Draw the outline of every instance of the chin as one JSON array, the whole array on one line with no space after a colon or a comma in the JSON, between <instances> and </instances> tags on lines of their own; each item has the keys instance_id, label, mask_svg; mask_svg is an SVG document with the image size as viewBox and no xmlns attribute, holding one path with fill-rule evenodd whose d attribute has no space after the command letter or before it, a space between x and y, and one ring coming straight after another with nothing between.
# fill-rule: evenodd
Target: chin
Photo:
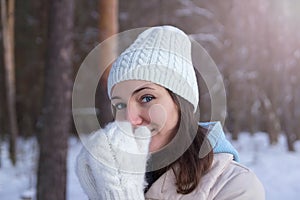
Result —
<instances>
[{"instance_id":1,"label":"chin","mask_svg":"<svg viewBox=\"0 0 300 200\"><path fill-rule=\"evenodd\" d=\"M153 139L150 143L149 148L149 152L152 153L156 152L162 149L165 145L161 143L157 144L159 143L154 144L152 143Z\"/></svg>"},{"instance_id":2,"label":"chin","mask_svg":"<svg viewBox=\"0 0 300 200\"><path fill-rule=\"evenodd\" d=\"M159 145L155 145L152 143L153 139L150 143L149 150L150 154L151 153L158 151L161 147Z\"/></svg>"}]
</instances>

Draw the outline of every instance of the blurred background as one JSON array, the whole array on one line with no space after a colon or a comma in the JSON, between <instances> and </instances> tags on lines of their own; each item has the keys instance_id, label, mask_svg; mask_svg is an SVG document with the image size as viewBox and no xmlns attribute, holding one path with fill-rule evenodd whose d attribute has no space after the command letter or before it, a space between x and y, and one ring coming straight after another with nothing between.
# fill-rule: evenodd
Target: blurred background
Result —
<instances>
[{"instance_id":1,"label":"blurred background","mask_svg":"<svg viewBox=\"0 0 300 200\"><path fill-rule=\"evenodd\" d=\"M299 158L300 120L300 39L300 0L253 0L249 1L233 0L171 0L167 1L159 0L144 1L134 0L121 1L115 0L35 0L21 1L1 0L0 67L0 195L0 199L77 199L83 199L82 193L74 173L68 171L74 169L72 164L79 149L76 132L72 121L71 106L72 85L78 69L88 53L102 41L112 35L129 29L168 24L176 26L184 31L203 46L212 57L223 76L226 89L227 105L227 116L224 127L228 137L241 153L243 163L253 168L265 185L268 199L282 199L279 193L290 199L297 199L295 195L300 187L295 185L300 179L300 174L295 172L300 166ZM210 119L209 96L204 88L201 92L201 120L205 121ZM99 119L101 125L110 120L108 101L104 99L96 103L97 109L103 118ZM105 87L99 86L97 93L98 99L103 99L106 94ZM266 172L279 166L285 162L289 163L286 168L279 168L266 176ZM6 186L6 181L18 180L14 185L16 189ZM105 85L106 75L100 81ZM274 184L273 176L279 184ZM52 191L46 191L50 185Z\"/></svg>"}]
</instances>

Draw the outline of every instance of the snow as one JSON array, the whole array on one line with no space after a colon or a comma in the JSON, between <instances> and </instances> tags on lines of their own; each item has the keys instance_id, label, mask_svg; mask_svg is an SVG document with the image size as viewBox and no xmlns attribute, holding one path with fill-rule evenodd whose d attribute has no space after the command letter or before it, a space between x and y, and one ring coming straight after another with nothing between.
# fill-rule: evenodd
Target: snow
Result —
<instances>
[{"instance_id":1,"label":"snow","mask_svg":"<svg viewBox=\"0 0 300 200\"><path fill-rule=\"evenodd\" d=\"M36 179L35 172L37 168L37 151L38 147L37 142L35 138L25 140L23 139L19 139L17 147L18 147L18 161L15 167L13 167L8 158L8 143L6 142L1 144L1 162L2 166L0 168L0 200L19 200L26 199L26 197L35 197L35 191ZM77 156L81 148L81 142L77 138L73 137L69 139L69 149L67 163L68 167L67 182L67 200L87 200L88 198L84 193L77 179L75 172L74 164Z\"/></svg>"},{"instance_id":2,"label":"snow","mask_svg":"<svg viewBox=\"0 0 300 200\"><path fill-rule=\"evenodd\" d=\"M269 146L268 141L267 134L260 132L251 135L248 133L240 133L238 141L234 141L233 144L240 153L241 163L247 166L254 171L264 185L266 192L266 199L269 200L290 199L288 200L299 199L297 194L300 189L300 142L295 143L296 152L287 152L285 138L280 136L278 145L273 146ZM1 158L0 179L0 200L20 200L26 197L34 196L35 192L35 186L36 182L35 177L37 154L37 147L36 140L32 138L30 139L19 139L18 144L18 161L15 167L12 166L8 158L8 146L6 142L1 143ZM81 148L81 143L78 139L73 137L69 141L67 189L67 200L86 200L87 198L80 186L74 170L74 162Z\"/></svg>"},{"instance_id":3,"label":"snow","mask_svg":"<svg viewBox=\"0 0 300 200\"><path fill-rule=\"evenodd\" d=\"M287 199L292 200L299 199L298 193L300 190L300 183L299 185L300 177L300 143L299 141L295 143L296 152L287 152L285 137L281 135L279 139L279 143L273 146L269 146L267 134L261 133L257 133L252 136L245 133L240 135L239 141L233 143L234 145L240 153L241 161L244 164L254 171L261 181L265 188L266 194L266 199L272 200Z\"/></svg>"}]
</instances>

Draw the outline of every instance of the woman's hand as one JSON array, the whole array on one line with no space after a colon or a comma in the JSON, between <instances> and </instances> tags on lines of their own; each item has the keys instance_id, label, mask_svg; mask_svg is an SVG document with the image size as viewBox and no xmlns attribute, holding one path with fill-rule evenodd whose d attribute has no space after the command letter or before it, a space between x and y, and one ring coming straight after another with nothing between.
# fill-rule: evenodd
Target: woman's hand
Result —
<instances>
[{"instance_id":1,"label":"woman's hand","mask_svg":"<svg viewBox=\"0 0 300 200\"><path fill-rule=\"evenodd\" d=\"M128 199L137 200L144 199L144 194L145 180L144 178L148 156L149 146L151 135L150 131L145 127L139 127L133 130L131 124L127 122L114 122L109 124L104 128L94 133L88 140L77 159L76 171L81 184L83 188L88 195L90 199Z\"/></svg>"}]
</instances>

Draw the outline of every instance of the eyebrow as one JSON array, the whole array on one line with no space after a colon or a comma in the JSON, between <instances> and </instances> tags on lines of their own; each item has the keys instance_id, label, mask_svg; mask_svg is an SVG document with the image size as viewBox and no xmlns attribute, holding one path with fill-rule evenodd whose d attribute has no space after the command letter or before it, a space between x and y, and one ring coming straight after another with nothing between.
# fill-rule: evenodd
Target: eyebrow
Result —
<instances>
[{"instance_id":1,"label":"eyebrow","mask_svg":"<svg viewBox=\"0 0 300 200\"><path fill-rule=\"evenodd\" d=\"M145 89L156 90L154 88L148 87L143 87L141 88L140 88L134 91L132 94L133 95Z\"/></svg>"},{"instance_id":2,"label":"eyebrow","mask_svg":"<svg viewBox=\"0 0 300 200\"><path fill-rule=\"evenodd\" d=\"M110 99L112 100L117 99L121 99L121 97L117 96L115 96Z\"/></svg>"},{"instance_id":3,"label":"eyebrow","mask_svg":"<svg viewBox=\"0 0 300 200\"><path fill-rule=\"evenodd\" d=\"M154 88L148 87L143 87L141 88L140 88L134 91L132 94L133 95L145 89L156 90ZM122 99L122 98L118 96L115 96L111 98L111 100L118 99Z\"/></svg>"}]
</instances>

